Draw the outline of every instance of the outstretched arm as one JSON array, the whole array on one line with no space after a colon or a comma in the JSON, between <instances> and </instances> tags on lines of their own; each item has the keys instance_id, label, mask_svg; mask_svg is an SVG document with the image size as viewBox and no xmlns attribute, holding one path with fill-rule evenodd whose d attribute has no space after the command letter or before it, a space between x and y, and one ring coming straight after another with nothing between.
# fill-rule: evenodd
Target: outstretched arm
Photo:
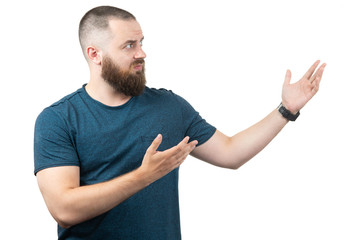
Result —
<instances>
[{"instance_id":1,"label":"outstretched arm","mask_svg":"<svg viewBox=\"0 0 360 240\"><path fill-rule=\"evenodd\" d=\"M273 138L277 135L288 122L279 112L276 108L271 113L262 120L249 128L231 137L229 137L218 131L205 143L194 150L191 155L214 165L227 168L237 169L253 157L269 144ZM317 93L324 69L327 64L323 64L315 71L321 61L316 61L299 81L293 84L290 83L291 79L291 72L287 70L282 92L282 102L284 107L294 114L300 111L313 96Z\"/></svg>"}]
</instances>

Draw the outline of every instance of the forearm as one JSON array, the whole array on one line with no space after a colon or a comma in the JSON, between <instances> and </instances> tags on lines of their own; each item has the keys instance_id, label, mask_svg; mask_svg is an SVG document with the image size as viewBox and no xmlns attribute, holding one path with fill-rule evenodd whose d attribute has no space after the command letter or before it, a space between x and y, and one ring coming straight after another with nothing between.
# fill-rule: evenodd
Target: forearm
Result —
<instances>
[{"instance_id":1,"label":"forearm","mask_svg":"<svg viewBox=\"0 0 360 240\"><path fill-rule=\"evenodd\" d=\"M263 119L257 123L247 129L243 131L238 133L229 139L227 149L227 154L228 162L229 160L236 169L252 158L267 146L274 138L283 128L288 122L278 111L276 108L274 111L273 111Z\"/></svg>"},{"instance_id":2,"label":"forearm","mask_svg":"<svg viewBox=\"0 0 360 240\"><path fill-rule=\"evenodd\" d=\"M57 204L53 209L53 215L59 224L61 226L67 228L100 215L110 210L130 197L147 186L150 182L142 176L142 172L138 169L109 181L92 185L82 186L64 190L59 197Z\"/></svg>"},{"instance_id":3,"label":"forearm","mask_svg":"<svg viewBox=\"0 0 360 240\"><path fill-rule=\"evenodd\" d=\"M271 142L274 137L278 134L287 123L286 115L286 111L282 111L285 117L276 109L262 120L249 128L231 137L230 138L218 131L205 143L195 149L192 153L193 156L220 167L236 169L252 158ZM291 73L288 69L286 73L282 94L282 102L287 110L292 114L296 113L302 109L309 100L317 93L324 69L326 64L321 65L315 73L315 70L321 61L316 61L298 82L291 84ZM289 115L291 120L295 120L296 116Z\"/></svg>"},{"instance_id":4,"label":"forearm","mask_svg":"<svg viewBox=\"0 0 360 240\"><path fill-rule=\"evenodd\" d=\"M155 181L161 178L179 166L196 146L197 141L188 142L189 137L185 137L178 145L164 151L156 151L162 141L162 137L160 133L147 150L140 167L128 173L109 181L91 185L83 186L79 186L80 172L80 168L76 166L69 166L49 168L42 170L37 173L38 183L47 205L51 213L60 226L67 228L100 215L110 210Z\"/></svg>"},{"instance_id":5,"label":"forearm","mask_svg":"<svg viewBox=\"0 0 360 240\"><path fill-rule=\"evenodd\" d=\"M217 166L226 168L237 169L261 151L264 147L268 145L271 141L281 130L288 122L276 109L262 120L245 130L238 133L232 137L229 137L217 130L213 137L204 144L195 149L191 154L195 157Z\"/></svg>"}]
</instances>

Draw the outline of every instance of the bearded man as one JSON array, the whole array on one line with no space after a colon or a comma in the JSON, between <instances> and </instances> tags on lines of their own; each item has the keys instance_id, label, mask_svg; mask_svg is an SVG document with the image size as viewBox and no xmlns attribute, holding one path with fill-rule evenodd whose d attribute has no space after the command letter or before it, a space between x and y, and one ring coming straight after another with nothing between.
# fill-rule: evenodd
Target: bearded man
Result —
<instances>
[{"instance_id":1,"label":"bearded man","mask_svg":"<svg viewBox=\"0 0 360 240\"><path fill-rule=\"evenodd\" d=\"M264 148L281 130L290 120L294 121L298 117L300 109L316 94L325 67L325 63L316 70L320 61L315 62L301 80L290 85L290 70L286 74L282 96L282 104L261 121L249 128L230 137L225 135L208 123L181 97L168 90L147 88L145 77L145 53L142 49L143 35L140 25L132 14L124 10L108 6L102 6L92 9L86 13L80 22L79 35L81 47L90 69L90 80L83 87L43 110L37 119L35 127L34 149L35 171L40 189L49 211L57 222L59 239L181 239L178 190L178 168L190 153L197 158L220 167L237 169Z\"/></svg>"}]
</instances>

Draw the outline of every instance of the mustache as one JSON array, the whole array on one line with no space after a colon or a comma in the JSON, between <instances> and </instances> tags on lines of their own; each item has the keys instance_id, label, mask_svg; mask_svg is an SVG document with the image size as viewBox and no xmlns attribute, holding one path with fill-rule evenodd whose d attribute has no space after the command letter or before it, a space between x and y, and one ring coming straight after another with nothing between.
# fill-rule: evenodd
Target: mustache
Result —
<instances>
[{"instance_id":1,"label":"mustache","mask_svg":"<svg viewBox=\"0 0 360 240\"><path fill-rule=\"evenodd\" d=\"M140 64L144 65L145 64L145 60L143 59L138 59L134 61L131 65L132 68L134 66Z\"/></svg>"}]
</instances>

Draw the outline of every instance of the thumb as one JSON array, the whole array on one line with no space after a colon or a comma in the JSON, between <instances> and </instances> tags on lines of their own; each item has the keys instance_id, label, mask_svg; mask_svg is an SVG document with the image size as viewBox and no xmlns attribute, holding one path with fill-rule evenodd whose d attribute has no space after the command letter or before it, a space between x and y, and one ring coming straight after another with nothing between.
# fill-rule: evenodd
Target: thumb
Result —
<instances>
[{"instance_id":1,"label":"thumb","mask_svg":"<svg viewBox=\"0 0 360 240\"><path fill-rule=\"evenodd\" d=\"M288 70L286 72L285 78L284 85L289 85L291 80L291 72L292 71Z\"/></svg>"},{"instance_id":2,"label":"thumb","mask_svg":"<svg viewBox=\"0 0 360 240\"><path fill-rule=\"evenodd\" d=\"M160 145L162 141L162 135L160 134L158 134L156 138L155 138L150 146L149 145L148 152L155 154L153 153L156 153L157 149Z\"/></svg>"}]
</instances>

